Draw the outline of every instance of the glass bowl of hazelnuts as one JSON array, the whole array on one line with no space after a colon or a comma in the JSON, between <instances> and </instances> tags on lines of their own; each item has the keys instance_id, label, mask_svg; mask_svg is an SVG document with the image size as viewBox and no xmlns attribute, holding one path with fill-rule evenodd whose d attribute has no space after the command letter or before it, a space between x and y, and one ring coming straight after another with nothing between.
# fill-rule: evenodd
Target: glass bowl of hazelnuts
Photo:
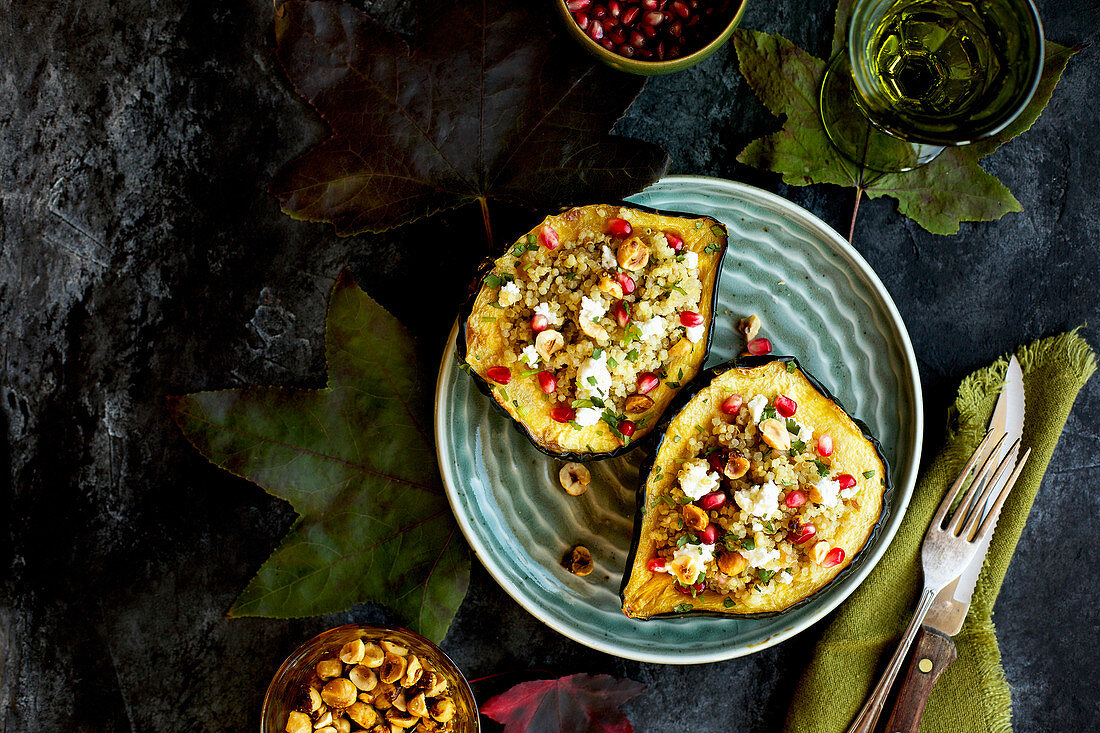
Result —
<instances>
[{"instance_id":1,"label":"glass bowl of hazelnuts","mask_svg":"<svg viewBox=\"0 0 1100 733\"><path fill-rule=\"evenodd\" d=\"M261 715L261 733L349 733L362 730L371 733L479 733L480 727L475 699L465 677L449 657L431 641L402 628L379 625L355 624L330 629L304 643L287 658L275 675L266 692Z\"/></svg>"}]
</instances>

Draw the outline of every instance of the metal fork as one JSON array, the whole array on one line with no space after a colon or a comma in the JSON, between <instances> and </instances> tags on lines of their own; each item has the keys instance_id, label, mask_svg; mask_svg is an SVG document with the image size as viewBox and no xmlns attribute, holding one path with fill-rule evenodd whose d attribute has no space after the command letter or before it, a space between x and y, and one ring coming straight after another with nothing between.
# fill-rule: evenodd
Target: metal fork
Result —
<instances>
[{"instance_id":1,"label":"metal fork","mask_svg":"<svg viewBox=\"0 0 1100 733\"><path fill-rule=\"evenodd\" d=\"M994 468L994 459L1006 437L1004 433L976 471L975 465L995 433L991 430L985 436L940 505L924 538L921 551L924 586L917 609L894 654L873 691L846 733L873 733L875 727L894 681L906 658L913 640L939 591L958 578L977 552L980 540L992 531L997 514L1019 476L1030 453L1030 449L1023 455L987 511L983 511L991 493L1010 466L1014 452L1011 448ZM971 477L969 486L955 512L948 516L960 492Z\"/></svg>"}]
</instances>

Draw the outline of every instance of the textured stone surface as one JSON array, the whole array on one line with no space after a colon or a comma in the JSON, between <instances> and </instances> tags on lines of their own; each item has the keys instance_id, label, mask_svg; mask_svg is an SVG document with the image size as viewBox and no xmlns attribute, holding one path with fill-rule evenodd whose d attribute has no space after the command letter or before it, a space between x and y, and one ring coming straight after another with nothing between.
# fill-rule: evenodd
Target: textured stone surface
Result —
<instances>
[{"instance_id":1,"label":"textured stone surface","mask_svg":"<svg viewBox=\"0 0 1100 733\"><path fill-rule=\"evenodd\" d=\"M164 394L258 383L317 385L322 376L322 320L327 292L342 266L350 262L364 287L419 333L427 364L439 349L472 265L485 249L476 212L456 212L438 229L418 225L388 235L339 240L327 227L291 222L263 192L276 166L321 137L323 128L279 79L269 45L269 2L0 0L0 433L0 730L206 730L255 728L263 689L282 658L305 637L342 621L384 619L383 609L364 605L339 616L291 621L225 619L224 612L294 519L286 505L203 462L171 425L163 405ZM933 237L897 215L889 200L862 204L855 243L880 274L907 322L920 360L928 410L929 450L940 441L940 417L960 376L1019 343L1088 321L1099 324L1100 164L1093 152L1100 87L1100 60L1091 48L1072 62L1051 106L1032 131L986 161L1023 203L1024 211L992 224L965 225L957 238ZM1091 382L1074 410L998 604L996 617L1019 731L1089 730L1100 715L1100 671L1093 653L1100 620L1092 522L1100 508L1092 483L1100 434L1100 380ZM532 668L624 674L651 685L628 709L639 731L776 731L819 628L751 657L713 665L673 668L627 662L590 651L548 630L511 601L475 562L471 589L445 645L471 677ZM832 187L790 188L733 160L747 140L777 126L742 83L726 49L688 73L652 80L619 129L666 145L677 171L736 178L778 191L846 231L852 193ZM752 2L744 25L783 33L804 47L823 52L831 32L831 9L825 0ZM1041 7L1050 38L1068 44L1090 41L1100 2L1046 2ZM367 6L407 28L407 5L392 0ZM440 242L431 258L405 255L407 243Z\"/></svg>"}]
</instances>

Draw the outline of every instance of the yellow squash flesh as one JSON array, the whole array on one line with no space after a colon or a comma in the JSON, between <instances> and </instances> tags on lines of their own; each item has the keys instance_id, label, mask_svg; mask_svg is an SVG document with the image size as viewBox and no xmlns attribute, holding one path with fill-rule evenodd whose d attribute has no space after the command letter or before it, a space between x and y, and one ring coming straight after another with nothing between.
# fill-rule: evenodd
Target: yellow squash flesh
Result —
<instances>
[{"instance_id":1,"label":"yellow squash flesh","mask_svg":"<svg viewBox=\"0 0 1100 733\"><path fill-rule=\"evenodd\" d=\"M845 561L829 569L812 563L809 577L799 576L789 585L774 584L770 594L753 593L731 607L725 607L725 596L706 589L694 599L675 590L673 576L665 572L653 573L645 567L658 549L649 535L655 511L643 514L635 526L635 542L621 594L625 615L643 620L660 614L677 614L676 606L691 604L690 614L771 615L792 608L829 584L854 561L876 530L882 515L888 478L887 469L876 442L831 397L824 395L800 369L787 370L787 361L758 358L745 361L767 362L755 367L718 367L713 372L723 371L697 392L668 424L639 499L639 513L659 496L669 494L677 479L679 461L690 458L687 437L693 434L696 425L710 426L711 418L720 414L718 407L729 394L776 396L783 393L798 402L797 419L834 438L831 474L847 473L857 478L861 488L856 498L859 508L850 508L841 519L833 544L845 550ZM875 471L872 478L864 478L864 472ZM659 465L663 471L651 470Z\"/></svg>"},{"instance_id":2,"label":"yellow squash flesh","mask_svg":"<svg viewBox=\"0 0 1100 733\"><path fill-rule=\"evenodd\" d=\"M480 386L521 428L534 445L544 452L570 460L592 460L616 455L631 447L654 428L663 412L680 389L663 381L648 395L655 403L644 413L630 416L633 421L645 423L636 432L627 446L605 421L577 430L570 424L555 421L550 414L552 406L540 389L536 375L525 377L516 374L503 389L487 377L488 370L502 361L502 354L514 346L502 332L496 318L500 310L494 307L499 290L483 284L478 291L460 335L460 353ZM717 279L726 245L725 229L713 219L679 217L638 208L604 204L597 204L573 208L546 218L529 233L537 236L542 226L549 225L558 233L561 245L551 252L542 247L537 251L540 256L563 257L569 255L570 245L583 232L606 231L608 219L623 218L630 222L635 231L649 229L677 234L684 240L684 248L697 253L702 291L700 309L706 328L705 337L693 344L685 338L675 344L665 365L671 381L684 387L700 370L709 350L715 302ZM514 256L510 247L508 252L493 263L492 271L513 273L524 258ZM516 243L526 242L529 235L524 235Z\"/></svg>"}]
</instances>

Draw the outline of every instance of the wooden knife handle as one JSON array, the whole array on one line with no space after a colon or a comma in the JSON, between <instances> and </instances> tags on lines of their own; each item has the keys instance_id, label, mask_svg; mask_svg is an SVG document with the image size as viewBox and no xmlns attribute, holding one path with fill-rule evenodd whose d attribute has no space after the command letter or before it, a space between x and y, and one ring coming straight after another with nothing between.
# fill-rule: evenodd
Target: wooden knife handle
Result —
<instances>
[{"instance_id":1,"label":"wooden knife handle","mask_svg":"<svg viewBox=\"0 0 1100 733\"><path fill-rule=\"evenodd\" d=\"M914 643L913 650L905 675L898 687L896 697L883 733L918 733L921 719L929 694L938 677L957 656L956 648L950 636L923 627Z\"/></svg>"}]
</instances>

